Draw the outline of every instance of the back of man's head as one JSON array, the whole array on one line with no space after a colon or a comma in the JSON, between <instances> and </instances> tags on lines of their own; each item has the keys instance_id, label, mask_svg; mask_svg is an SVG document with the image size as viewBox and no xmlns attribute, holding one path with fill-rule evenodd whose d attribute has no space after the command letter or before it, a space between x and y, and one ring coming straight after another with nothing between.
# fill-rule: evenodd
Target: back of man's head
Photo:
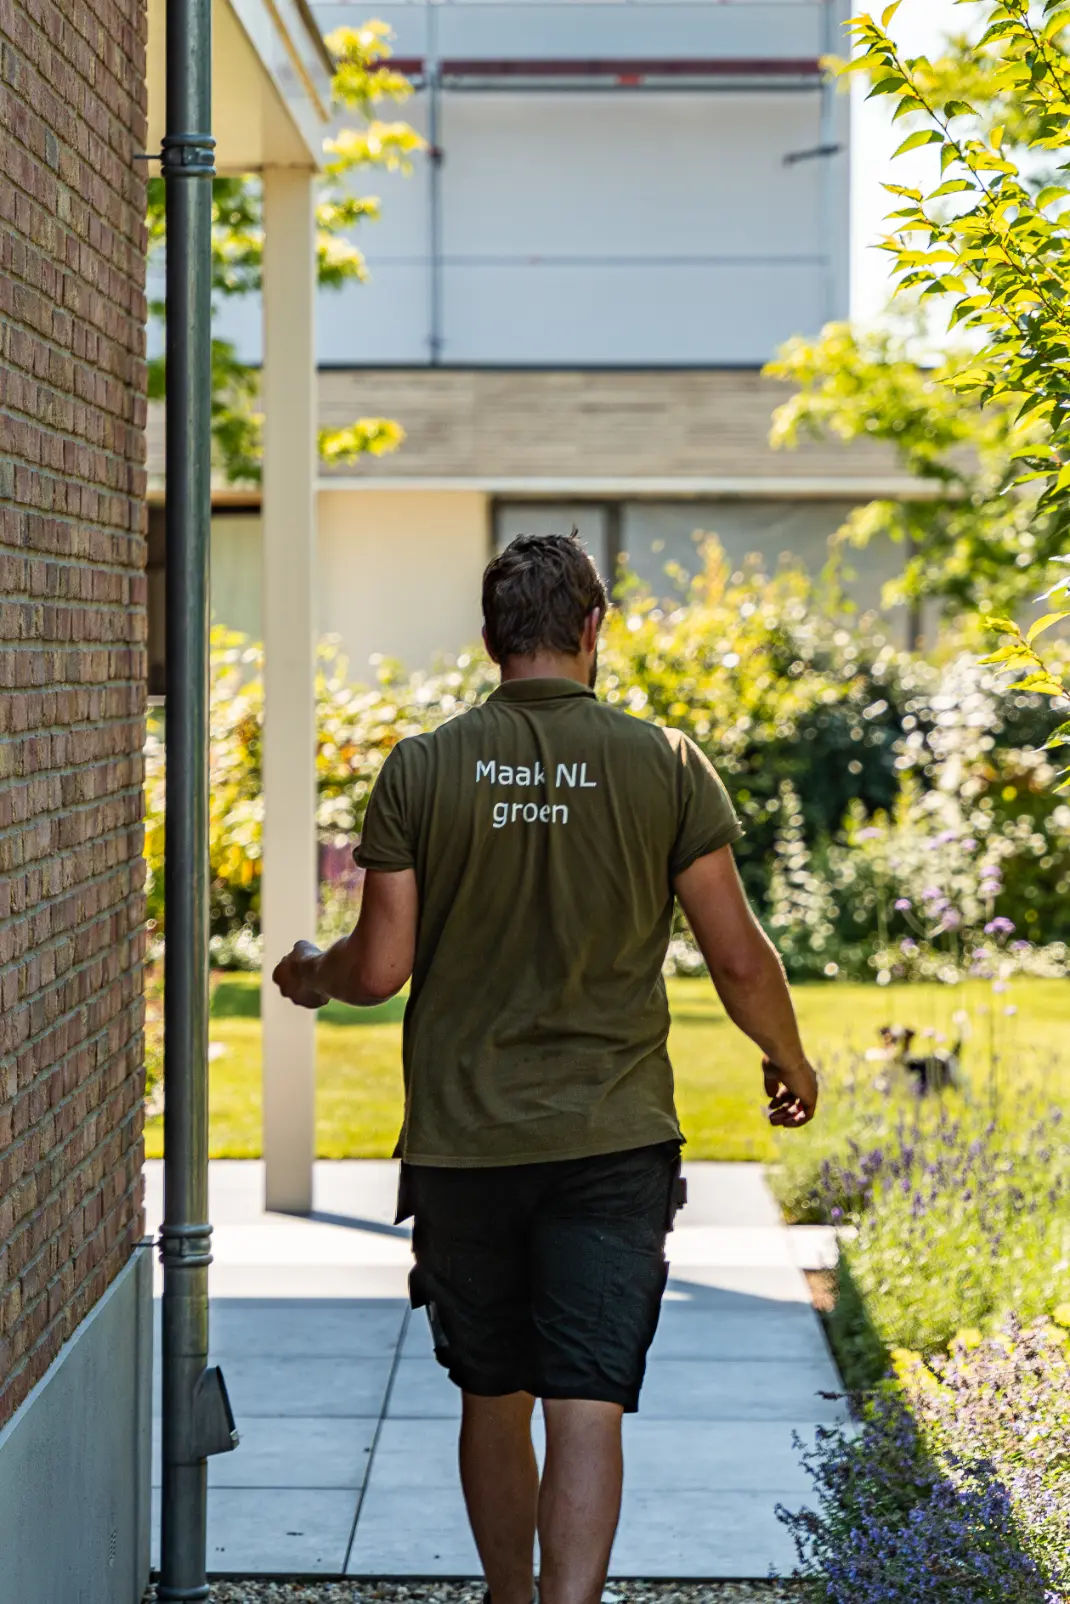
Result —
<instances>
[{"instance_id":1,"label":"back of man's head","mask_svg":"<svg viewBox=\"0 0 1070 1604\"><path fill-rule=\"evenodd\" d=\"M606 589L596 567L582 546L575 528L570 535L518 536L488 565L483 578L482 604L488 649L498 663L510 657L531 657L538 653L578 654L587 617L596 609L604 619L607 601Z\"/></svg>"}]
</instances>

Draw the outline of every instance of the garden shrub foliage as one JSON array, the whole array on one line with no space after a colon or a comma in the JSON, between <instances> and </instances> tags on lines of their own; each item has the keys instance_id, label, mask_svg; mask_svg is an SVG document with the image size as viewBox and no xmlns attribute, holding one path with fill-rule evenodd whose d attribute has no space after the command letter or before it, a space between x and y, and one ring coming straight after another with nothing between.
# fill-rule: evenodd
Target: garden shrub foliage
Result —
<instances>
[{"instance_id":1,"label":"garden shrub foliage","mask_svg":"<svg viewBox=\"0 0 1070 1604\"><path fill-rule=\"evenodd\" d=\"M746 886L798 976L827 971L868 974L875 935L906 940L914 926L892 908L909 861L951 828L970 841L976 876L990 860L1004 868L1001 907L1026 935L1042 928L1047 942L1070 933L1070 807L1049 795L1050 768L1031 748L1043 741L1051 721L1039 697L998 700L991 682L965 652L941 666L893 647L869 618L862 627L839 607L832 586L787 566L768 576L755 562L732 574L712 541L704 571L673 610L635 592L608 619L601 655L600 694L635 716L680 727L711 755L725 779L748 832L737 852ZM498 676L481 652L467 654L431 673L405 674L396 663L374 662L372 685L357 685L336 643L321 647L317 685L318 826L325 845L355 840L376 775L393 744L470 707L492 690ZM260 647L217 629L212 642L210 835L213 934L222 939L258 922L262 816ZM159 728L151 731L147 755L146 845L151 915L162 923L164 748Z\"/></svg>"},{"instance_id":2,"label":"garden shrub foliage","mask_svg":"<svg viewBox=\"0 0 1070 1604\"><path fill-rule=\"evenodd\" d=\"M819 1428L815 1445L799 1447L814 1488L815 1507L797 1512L777 1511L794 1538L799 1559L798 1575L810 1579L809 1596L830 1604L1052 1604L1070 1587L1070 1376L1064 1332L1044 1321L1024 1330L1014 1322L986 1341L969 1332L953 1342L949 1352L928 1362L906 1351L896 1355L897 1384L855 1403L860 1419L857 1431Z\"/></svg>"}]
</instances>

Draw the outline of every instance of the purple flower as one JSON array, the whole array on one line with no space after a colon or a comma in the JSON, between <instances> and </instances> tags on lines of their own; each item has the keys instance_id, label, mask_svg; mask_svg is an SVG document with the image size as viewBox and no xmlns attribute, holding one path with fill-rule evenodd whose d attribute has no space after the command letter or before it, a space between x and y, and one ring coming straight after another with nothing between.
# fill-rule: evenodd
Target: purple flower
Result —
<instances>
[{"instance_id":1,"label":"purple flower","mask_svg":"<svg viewBox=\"0 0 1070 1604\"><path fill-rule=\"evenodd\" d=\"M856 841L863 841L875 839L879 839L883 833L879 829L872 827L867 827L857 832Z\"/></svg>"},{"instance_id":2,"label":"purple flower","mask_svg":"<svg viewBox=\"0 0 1070 1604\"><path fill-rule=\"evenodd\" d=\"M900 950L902 954L909 955L918 951L918 944L913 938L904 938L900 944Z\"/></svg>"},{"instance_id":3,"label":"purple flower","mask_svg":"<svg viewBox=\"0 0 1070 1604\"><path fill-rule=\"evenodd\" d=\"M939 887L929 886L924 889L921 894L924 901L931 901L944 900L944 895Z\"/></svg>"},{"instance_id":4,"label":"purple flower","mask_svg":"<svg viewBox=\"0 0 1070 1604\"><path fill-rule=\"evenodd\" d=\"M905 912L910 910L912 906L911 902L908 898L902 897L895 901L894 905L895 911Z\"/></svg>"},{"instance_id":5,"label":"purple flower","mask_svg":"<svg viewBox=\"0 0 1070 1604\"><path fill-rule=\"evenodd\" d=\"M949 932L954 931L960 928L962 924L962 917L955 909L949 908L943 914L940 929L943 932Z\"/></svg>"},{"instance_id":6,"label":"purple flower","mask_svg":"<svg viewBox=\"0 0 1070 1604\"><path fill-rule=\"evenodd\" d=\"M1012 934L1016 927L1011 920L1003 916L998 916L986 924L984 928L985 934Z\"/></svg>"}]
</instances>

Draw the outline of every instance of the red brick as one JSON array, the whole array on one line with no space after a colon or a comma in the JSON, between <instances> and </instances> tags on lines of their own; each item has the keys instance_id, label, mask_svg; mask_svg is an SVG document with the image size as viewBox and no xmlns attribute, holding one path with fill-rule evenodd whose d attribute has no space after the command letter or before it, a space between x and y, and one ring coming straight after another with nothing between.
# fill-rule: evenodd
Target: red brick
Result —
<instances>
[{"instance_id":1,"label":"red brick","mask_svg":"<svg viewBox=\"0 0 1070 1604\"><path fill-rule=\"evenodd\" d=\"M128 1258L142 1229L143 1021L140 975L144 955L141 766L145 696L145 518L144 181L128 158L145 141L145 0L0 0L0 635L0 1427L8 1419Z\"/></svg>"}]
</instances>

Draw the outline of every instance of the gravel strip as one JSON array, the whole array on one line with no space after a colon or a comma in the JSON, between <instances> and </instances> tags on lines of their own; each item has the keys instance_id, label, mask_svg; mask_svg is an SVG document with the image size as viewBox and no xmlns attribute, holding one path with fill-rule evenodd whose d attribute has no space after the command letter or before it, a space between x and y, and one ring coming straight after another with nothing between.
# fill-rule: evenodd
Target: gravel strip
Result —
<instances>
[{"instance_id":1,"label":"gravel strip","mask_svg":"<svg viewBox=\"0 0 1070 1604\"><path fill-rule=\"evenodd\" d=\"M218 1581L212 1584L212 1604L481 1604L484 1585L480 1582L407 1581L403 1582L354 1581L349 1582L263 1581ZM778 1604L782 1601L800 1601L803 1595L789 1584L753 1581L694 1583L621 1581L609 1584L602 1604ZM152 1604L156 1591L151 1588L144 1604Z\"/></svg>"}]
</instances>

